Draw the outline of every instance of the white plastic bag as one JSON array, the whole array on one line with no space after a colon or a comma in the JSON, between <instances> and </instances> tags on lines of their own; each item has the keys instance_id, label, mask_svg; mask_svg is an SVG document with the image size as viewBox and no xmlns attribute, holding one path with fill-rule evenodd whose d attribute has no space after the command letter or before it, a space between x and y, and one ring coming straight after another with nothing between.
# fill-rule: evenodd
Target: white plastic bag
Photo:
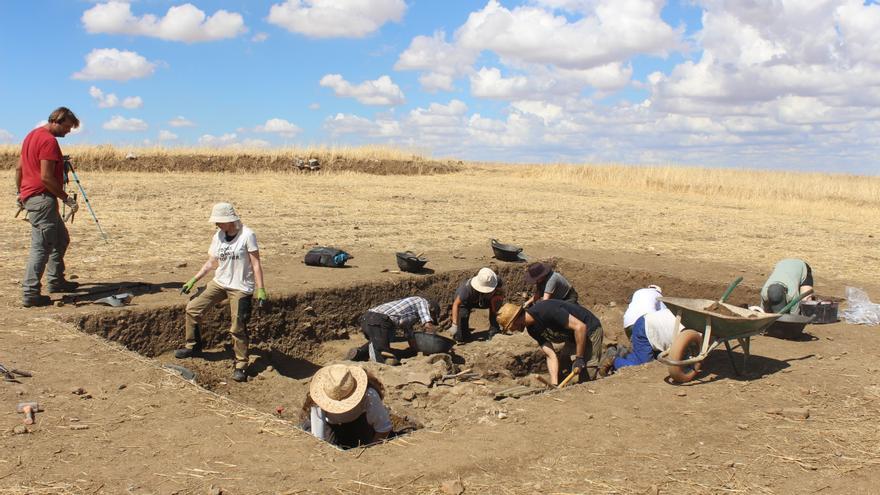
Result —
<instances>
[{"instance_id":1,"label":"white plastic bag","mask_svg":"<svg viewBox=\"0 0 880 495\"><path fill-rule=\"evenodd\" d=\"M880 325L880 304L872 303L864 290L853 287L846 287L845 293L848 305L848 308L840 312L840 316L845 319L847 323L856 324L872 325L873 326Z\"/></svg>"}]
</instances>

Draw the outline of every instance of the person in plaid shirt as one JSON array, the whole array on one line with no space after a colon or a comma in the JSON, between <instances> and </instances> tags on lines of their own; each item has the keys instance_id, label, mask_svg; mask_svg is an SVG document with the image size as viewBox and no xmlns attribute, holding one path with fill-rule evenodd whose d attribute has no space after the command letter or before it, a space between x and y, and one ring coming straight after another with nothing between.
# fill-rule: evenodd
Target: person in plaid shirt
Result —
<instances>
[{"instance_id":1,"label":"person in plaid shirt","mask_svg":"<svg viewBox=\"0 0 880 495\"><path fill-rule=\"evenodd\" d=\"M368 341L364 345L350 349L346 356L346 360L359 361L368 360L388 364L398 364L396 357L391 351L390 344L392 338L398 329L402 330L409 339L413 331L412 326L417 323L423 324L426 332L436 333L436 323L439 316L439 304L435 301L418 296L414 296L385 303L372 308L365 313L361 319L361 328Z\"/></svg>"}]
</instances>

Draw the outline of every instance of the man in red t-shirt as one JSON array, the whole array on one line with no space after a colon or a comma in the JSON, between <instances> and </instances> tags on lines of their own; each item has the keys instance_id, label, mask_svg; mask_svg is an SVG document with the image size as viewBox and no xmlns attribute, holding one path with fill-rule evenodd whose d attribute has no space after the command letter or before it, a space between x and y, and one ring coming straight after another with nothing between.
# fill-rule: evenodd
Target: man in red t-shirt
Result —
<instances>
[{"instance_id":1,"label":"man in red t-shirt","mask_svg":"<svg viewBox=\"0 0 880 495\"><path fill-rule=\"evenodd\" d=\"M51 113L46 124L31 131L23 141L20 161L16 169L17 204L27 211L26 216L32 227L30 252L23 283L23 307L48 305L51 301L49 297L41 294L41 280L44 270L47 275L47 288L50 293L69 292L77 287L78 283L65 280L64 256L69 243L69 234L60 215L57 200L61 199L74 213L77 208L76 199L63 190L64 170L64 159L56 138L65 136L74 128L79 127L79 121L73 112L65 107L60 107Z\"/></svg>"}]
</instances>

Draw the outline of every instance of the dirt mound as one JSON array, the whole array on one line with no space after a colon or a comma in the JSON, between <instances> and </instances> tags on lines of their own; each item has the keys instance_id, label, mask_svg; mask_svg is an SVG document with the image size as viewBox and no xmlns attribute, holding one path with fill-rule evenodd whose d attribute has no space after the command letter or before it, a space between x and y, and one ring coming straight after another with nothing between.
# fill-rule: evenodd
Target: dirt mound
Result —
<instances>
[{"instance_id":1,"label":"dirt mound","mask_svg":"<svg viewBox=\"0 0 880 495\"><path fill-rule=\"evenodd\" d=\"M297 167L296 156L260 155L231 155L183 154L179 155L159 154L145 154L129 160L122 152L103 155L73 155L74 166L85 171L181 172L264 172L275 171L303 173L318 173L306 170L301 172ZM408 159L382 159L354 158L341 155L328 154L318 158L322 172L351 171L379 175L421 175L455 173L461 170L459 163L450 161L438 161L415 157ZM11 169L15 167L19 159L18 153L2 153L0 157L0 169Z\"/></svg>"}]
</instances>

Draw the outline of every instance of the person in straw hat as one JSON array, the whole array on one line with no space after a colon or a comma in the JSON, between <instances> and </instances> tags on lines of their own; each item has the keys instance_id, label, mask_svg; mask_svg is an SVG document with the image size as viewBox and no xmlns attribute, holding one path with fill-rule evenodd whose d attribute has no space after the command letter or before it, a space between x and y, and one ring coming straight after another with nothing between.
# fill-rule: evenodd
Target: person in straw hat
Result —
<instances>
[{"instance_id":1,"label":"person in straw hat","mask_svg":"<svg viewBox=\"0 0 880 495\"><path fill-rule=\"evenodd\" d=\"M535 285L534 295L524 305L529 306L535 302L541 300L557 299L577 304L578 300L578 293L565 277L555 270L549 263L536 262L529 265L526 269L524 277L526 283Z\"/></svg>"},{"instance_id":2,"label":"person in straw hat","mask_svg":"<svg viewBox=\"0 0 880 495\"><path fill-rule=\"evenodd\" d=\"M217 203L213 207L209 221L218 227L208 251L208 259L195 276L185 283L180 292L187 295L200 279L214 269L214 277L200 294L190 300L185 310L185 346L174 353L176 358L183 359L199 355L202 349L200 330L200 319L205 310L225 299L229 300L231 319L230 333L232 337L235 360L232 378L240 383L247 380L248 351L249 339L246 327L251 314L252 302L255 296L260 306L266 301L267 296L263 281L263 274L257 242L254 232L242 223L233 206L228 203Z\"/></svg>"},{"instance_id":3,"label":"person in straw hat","mask_svg":"<svg viewBox=\"0 0 880 495\"><path fill-rule=\"evenodd\" d=\"M376 377L357 365L333 364L318 370L312 379L302 409L305 421L302 427L316 437L344 448L351 448L376 442L389 436L392 430L392 422L388 411L382 401L384 396L384 387Z\"/></svg>"},{"instance_id":4,"label":"person in straw hat","mask_svg":"<svg viewBox=\"0 0 880 495\"><path fill-rule=\"evenodd\" d=\"M469 324L470 311L477 308L489 310L489 326L488 336L490 340L500 329L496 320L497 311L503 302L503 281L492 269L483 267L475 276L464 281L457 289L451 311L452 324L450 331L457 342L465 342L471 340L471 332Z\"/></svg>"},{"instance_id":5,"label":"person in straw hat","mask_svg":"<svg viewBox=\"0 0 880 495\"><path fill-rule=\"evenodd\" d=\"M564 301L551 299L538 301L528 308L515 304L505 304L500 308L497 318L498 323L503 331L521 331L525 329L541 348L545 355L551 384L557 386L561 364L554 344L564 344L558 353L572 361L571 372L579 372L579 380L596 379L603 342L603 331L600 320L590 311L578 305Z\"/></svg>"}]
</instances>

